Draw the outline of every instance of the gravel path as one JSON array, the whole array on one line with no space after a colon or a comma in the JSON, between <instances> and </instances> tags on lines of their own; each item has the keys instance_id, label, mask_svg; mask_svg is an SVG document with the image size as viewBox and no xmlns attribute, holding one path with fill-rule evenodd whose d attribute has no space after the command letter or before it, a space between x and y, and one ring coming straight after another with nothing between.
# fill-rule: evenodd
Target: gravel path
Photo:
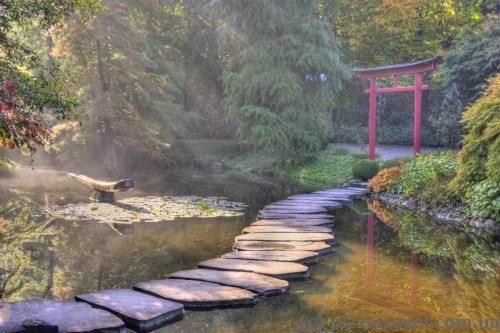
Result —
<instances>
[{"instance_id":1,"label":"gravel path","mask_svg":"<svg viewBox=\"0 0 500 333\"><path fill-rule=\"evenodd\" d=\"M376 153L380 156L382 160L386 160L399 157L413 156L413 146L402 146L380 145L376 145ZM368 148L368 145L358 144L335 144L335 146L346 149L353 152L367 152ZM430 154L448 150L449 149L443 148L435 148L421 147L421 154Z\"/></svg>"}]
</instances>

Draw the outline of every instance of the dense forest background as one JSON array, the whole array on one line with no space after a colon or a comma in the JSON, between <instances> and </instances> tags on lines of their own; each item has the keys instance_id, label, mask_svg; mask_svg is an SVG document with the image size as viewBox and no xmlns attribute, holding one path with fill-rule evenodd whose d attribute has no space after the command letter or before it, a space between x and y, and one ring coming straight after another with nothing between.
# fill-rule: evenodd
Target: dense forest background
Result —
<instances>
[{"instance_id":1,"label":"dense forest background","mask_svg":"<svg viewBox=\"0 0 500 333\"><path fill-rule=\"evenodd\" d=\"M58 8L51 19L38 20L33 11L43 9L44 0L17 13L10 1L6 2L0 28L0 77L13 77L21 110L41 113L41 120L51 128L51 134L39 138L50 142L46 153L37 155L45 162L73 169L100 169L104 174L136 170L149 166L162 167L186 161L184 152L201 140L230 140L237 154L260 151L273 155L280 166L299 163L310 158L330 142L367 142L368 98L362 92L364 83L352 78L351 68L355 66L372 66L412 61L434 56L443 56L443 63L439 71L426 78L433 88L424 94L423 145L458 147L462 133L460 115L484 90L488 78L497 72L500 65L498 5L495 0L356 0L311 1L219 0L83 0L71 2L74 8ZM378 143L411 144L413 98L412 94L378 95ZM9 134L9 126L1 131L4 146L17 146L30 154L41 141L25 142ZM3 94L9 94L8 86L4 83Z\"/></svg>"}]
</instances>

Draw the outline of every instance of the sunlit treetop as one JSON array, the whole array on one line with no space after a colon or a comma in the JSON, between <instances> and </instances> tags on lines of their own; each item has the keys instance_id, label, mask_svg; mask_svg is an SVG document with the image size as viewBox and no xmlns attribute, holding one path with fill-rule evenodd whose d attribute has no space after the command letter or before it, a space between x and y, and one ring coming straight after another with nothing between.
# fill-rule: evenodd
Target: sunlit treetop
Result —
<instances>
[{"instance_id":1,"label":"sunlit treetop","mask_svg":"<svg viewBox=\"0 0 500 333\"><path fill-rule=\"evenodd\" d=\"M36 145L45 144L50 134L45 127L41 116L43 112L49 110L59 118L65 118L77 104L76 99L63 92L63 83L65 78L55 65L50 71L43 68L35 51L23 43L18 36L19 32L36 25L46 29L63 23L66 18L75 13L79 14L82 21L86 22L95 14L104 8L100 0L71 0L63 1L41 0L3 0L0 4L0 80L1 84L0 101L0 146L24 148L33 153Z\"/></svg>"}]
</instances>

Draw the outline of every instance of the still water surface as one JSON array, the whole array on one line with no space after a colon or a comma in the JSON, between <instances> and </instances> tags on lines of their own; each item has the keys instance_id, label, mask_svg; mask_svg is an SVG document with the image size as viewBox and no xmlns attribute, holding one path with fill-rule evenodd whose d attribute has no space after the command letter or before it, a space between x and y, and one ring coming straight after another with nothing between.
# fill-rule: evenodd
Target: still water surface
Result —
<instances>
[{"instance_id":1,"label":"still water surface","mask_svg":"<svg viewBox=\"0 0 500 333\"><path fill-rule=\"evenodd\" d=\"M373 201L359 200L352 205L336 211L335 235L337 240L336 253L321 258L319 263L311 267L311 281L291 283L290 293L281 297L261 298L258 306L251 308L217 310L205 312L188 312L183 320L157 331L161 332L413 332L422 330L402 328L397 325L417 325L412 320L425 318L431 328L439 322L439 332L478 331L478 324L499 325L500 313L500 247L490 235L461 231L441 225L425 216L395 210ZM0 220L0 267L10 270L8 281L0 284L0 295L3 301L36 298L72 299L75 294L110 288L130 287L136 282L162 278L175 271L192 268L200 261L218 256L231 250L234 237L248 224L263 205L301 190L297 185L245 182L229 174L204 174L191 169L164 177L148 181L144 179L134 195L199 195L224 196L250 205L247 218L229 219L218 221L188 220L127 226L61 221L44 225L42 216L38 216L36 207L86 200L87 192L67 181L62 175L51 171L36 171L37 176L29 175L0 181L0 197L3 205L10 203L9 219L15 219L16 223ZM470 320L471 330L444 328L446 319ZM392 325L391 329L369 327L369 325ZM50 181L39 184L40 172ZM499 328L482 331L500 331ZM36 208L21 209L30 205Z\"/></svg>"}]
</instances>

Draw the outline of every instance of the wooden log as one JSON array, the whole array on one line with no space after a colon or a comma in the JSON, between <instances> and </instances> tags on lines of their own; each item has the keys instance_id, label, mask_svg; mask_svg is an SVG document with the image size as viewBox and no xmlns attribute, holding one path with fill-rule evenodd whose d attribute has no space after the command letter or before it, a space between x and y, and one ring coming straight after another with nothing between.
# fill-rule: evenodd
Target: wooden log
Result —
<instances>
[{"instance_id":1,"label":"wooden log","mask_svg":"<svg viewBox=\"0 0 500 333\"><path fill-rule=\"evenodd\" d=\"M198 264L199 268L211 269L227 271L238 271L253 272L271 276L279 279L292 280L304 280L310 277L309 276L308 267L304 265L290 262L266 261L253 260L231 259L213 259L204 261Z\"/></svg>"},{"instance_id":2,"label":"wooden log","mask_svg":"<svg viewBox=\"0 0 500 333\"><path fill-rule=\"evenodd\" d=\"M113 182L101 181L93 179L84 175L79 175L71 173L68 173L67 176L80 182L86 185L91 188L89 189L107 192L124 192L132 190L134 187L134 179L124 179L117 181Z\"/></svg>"},{"instance_id":3,"label":"wooden log","mask_svg":"<svg viewBox=\"0 0 500 333\"><path fill-rule=\"evenodd\" d=\"M245 233L333 233L332 229L327 227L321 226L307 226L273 225L251 225L251 226L244 228L242 232Z\"/></svg>"},{"instance_id":4,"label":"wooden log","mask_svg":"<svg viewBox=\"0 0 500 333\"><path fill-rule=\"evenodd\" d=\"M149 331L163 326L169 323L182 319L184 313L184 309L182 304L177 303L148 295L128 289L116 289L114 290L102 290L91 294L81 295L77 295L75 299L81 302L85 302L96 308L102 309L112 313L124 321L128 327L140 332L145 331Z\"/></svg>"},{"instance_id":5,"label":"wooden log","mask_svg":"<svg viewBox=\"0 0 500 333\"><path fill-rule=\"evenodd\" d=\"M321 242L332 244L334 243L334 235L327 233L249 233L235 237L236 241L261 241L282 242L291 241L308 242L312 242L316 241Z\"/></svg>"},{"instance_id":6,"label":"wooden log","mask_svg":"<svg viewBox=\"0 0 500 333\"><path fill-rule=\"evenodd\" d=\"M24 325L28 320L33 319L45 322L50 325L58 327L59 332L78 332L80 333L104 331L109 332L124 332L125 326L124 322L114 315L106 311L95 309L85 303L80 303L44 300L31 300L8 303L4 302L0 302L0 332L21 332L25 330Z\"/></svg>"},{"instance_id":7,"label":"wooden log","mask_svg":"<svg viewBox=\"0 0 500 333\"><path fill-rule=\"evenodd\" d=\"M329 227L333 226L333 220L327 219L316 219L318 220L310 219L269 219L271 220L265 219L255 221L250 225L255 226L295 226L299 227L310 226L322 226Z\"/></svg>"},{"instance_id":8,"label":"wooden log","mask_svg":"<svg viewBox=\"0 0 500 333\"><path fill-rule=\"evenodd\" d=\"M257 304L258 300L258 295L248 290L207 282L201 281L178 279L167 279L165 280L160 280L138 283L134 286L135 290L176 302L184 304L185 308L190 309L207 309L231 307L250 306Z\"/></svg>"},{"instance_id":9,"label":"wooden log","mask_svg":"<svg viewBox=\"0 0 500 333\"><path fill-rule=\"evenodd\" d=\"M251 260L272 261L291 262L295 262L306 265L315 264L318 260L318 255L316 252L308 251L279 251L275 250L273 251L239 251L227 253L222 256L223 259L238 259Z\"/></svg>"},{"instance_id":10,"label":"wooden log","mask_svg":"<svg viewBox=\"0 0 500 333\"><path fill-rule=\"evenodd\" d=\"M222 285L246 289L262 296L274 296L282 294L288 291L289 285L287 281L256 273L251 272L221 271L205 269L194 269L190 270L176 272L170 275L168 278L194 280L217 283Z\"/></svg>"},{"instance_id":11,"label":"wooden log","mask_svg":"<svg viewBox=\"0 0 500 333\"><path fill-rule=\"evenodd\" d=\"M235 249L243 251L273 251L277 250L284 251L310 251L318 253L320 256L328 254L332 252L332 247L324 242L296 242L292 241L286 242L275 242L253 241L237 241L234 245Z\"/></svg>"}]
</instances>

